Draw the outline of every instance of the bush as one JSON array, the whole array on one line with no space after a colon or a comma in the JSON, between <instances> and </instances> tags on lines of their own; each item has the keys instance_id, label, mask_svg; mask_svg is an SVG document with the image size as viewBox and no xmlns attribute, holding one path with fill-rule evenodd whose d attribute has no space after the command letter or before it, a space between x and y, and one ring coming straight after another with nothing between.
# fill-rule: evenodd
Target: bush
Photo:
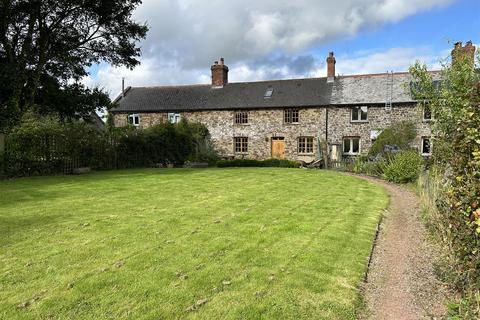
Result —
<instances>
[{"instance_id":1,"label":"bush","mask_svg":"<svg viewBox=\"0 0 480 320\"><path fill-rule=\"evenodd\" d=\"M359 156L356 160L353 166L352 171L356 173L361 173L366 175L379 177L383 176L385 168L387 164L386 160L382 158L381 159L373 160L368 159L368 157L364 156Z\"/></svg>"},{"instance_id":2,"label":"bush","mask_svg":"<svg viewBox=\"0 0 480 320\"><path fill-rule=\"evenodd\" d=\"M393 125L383 130L377 138L373 144L369 151L369 155L372 156L383 155L388 146L393 147L400 150L405 150L410 148L411 144L417 135L415 126L414 122L404 121L402 122L394 123Z\"/></svg>"},{"instance_id":3,"label":"bush","mask_svg":"<svg viewBox=\"0 0 480 320\"><path fill-rule=\"evenodd\" d=\"M217 167L274 167L295 168L299 168L301 163L294 161L279 159L255 160L245 159L237 159L233 160L221 160L217 162Z\"/></svg>"},{"instance_id":4,"label":"bush","mask_svg":"<svg viewBox=\"0 0 480 320\"><path fill-rule=\"evenodd\" d=\"M423 159L414 149L409 151L402 151L396 155L385 167L384 172L385 179L392 182L401 183L406 183L416 181L421 171L423 164Z\"/></svg>"},{"instance_id":5,"label":"bush","mask_svg":"<svg viewBox=\"0 0 480 320\"><path fill-rule=\"evenodd\" d=\"M480 64L480 52L477 52L476 59L468 59L469 55L462 56L457 50L452 64L442 66L442 82L434 84L432 74L428 72L426 66L418 62L409 69L416 84L412 93L423 103L422 108L428 105L434 117L433 128L435 134L432 170L437 173L422 187L429 188L433 185L438 185L433 195L435 199L430 199L425 207L430 208L431 224L436 226L435 234L443 244L448 257L447 265L450 269L452 282L460 292L456 317L464 319L480 319L480 149L480 74L474 63Z\"/></svg>"},{"instance_id":6,"label":"bush","mask_svg":"<svg viewBox=\"0 0 480 320\"><path fill-rule=\"evenodd\" d=\"M158 164L169 164L182 165L188 158L211 162L216 159L216 153L211 144L207 128L200 124L183 121L179 124L163 123L144 130L137 130L131 126L120 128L110 127L107 132L99 132L89 125L81 122L73 122L63 123L54 118L42 117L27 113L24 117L23 122L6 135L6 147L5 156L0 165L4 167L4 173L8 176L18 176L45 175L59 173L70 173L74 168L86 166L96 169L109 169L154 166Z\"/></svg>"}]
</instances>

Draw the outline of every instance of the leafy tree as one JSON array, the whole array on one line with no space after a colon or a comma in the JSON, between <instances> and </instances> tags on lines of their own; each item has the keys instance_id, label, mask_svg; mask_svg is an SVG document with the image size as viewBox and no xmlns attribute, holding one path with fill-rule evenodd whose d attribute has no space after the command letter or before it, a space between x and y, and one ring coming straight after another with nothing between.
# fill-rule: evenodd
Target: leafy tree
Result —
<instances>
[{"instance_id":1,"label":"leafy tree","mask_svg":"<svg viewBox=\"0 0 480 320\"><path fill-rule=\"evenodd\" d=\"M86 67L104 61L116 66L122 65L132 68L139 64L140 49L137 45L138 41L146 36L147 27L132 20L132 11L140 4L142 0L0 0L0 80L2 84L0 91L0 130L18 120L22 113L33 105L42 83L42 77L53 77L63 86L73 81L77 81L87 74ZM82 89L77 86L69 89L75 91L73 97Z\"/></svg>"},{"instance_id":2,"label":"leafy tree","mask_svg":"<svg viewBox=\"0 0 480 320\"><path fill-rule=\"evenodd\" d=\"M387 128L385 128L377 138L373 144L369 151L369 156L383 155L385 151L385 146L394 146L401 150L405 150L411 148L411 145L417 134L416 128L414 123L410 121L402 121L393 124Z\"/></svg>"},{"instance_id":3,"label":"leafy tree","mask_svg":"<svg viewBox=\"0 0 480 320\"><path fill-rule=\"evenodd\" d=\"M467 51L461 49L452 53L453 59L451 64L444 63L442 73L442 80L439 84L432 81L432 73L428 72L426 66L418 62L409 69L417 85L412 88L414 94L424 107L428 103L434 118L433 132L435 137L433 143L433 153L434 169L440 172L440 181L436 182L440 186L440 192L435 200L437 212L432 222L445 242L451 256L455 260L454 271L460 289L468 296L480 297L480 222L480 73L475 68L473 50ZM477 307L474 315L467 315L478 319L480 311ZM480 62L480 57L477 52L476 62Z\"/></svg>"}]
</instances>

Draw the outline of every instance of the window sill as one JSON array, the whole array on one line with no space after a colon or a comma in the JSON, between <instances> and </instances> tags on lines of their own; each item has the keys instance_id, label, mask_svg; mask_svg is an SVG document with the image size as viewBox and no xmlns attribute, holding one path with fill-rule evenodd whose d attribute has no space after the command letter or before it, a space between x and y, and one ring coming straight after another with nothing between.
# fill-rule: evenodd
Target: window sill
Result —
<instances>
[{"instance_id":1,"label":"window sill","mask_svg":"<svg viewBox=\"0 0 480 320\"><path fill-rule=\"evenodd\" d=\"M297 122L294 122L290 123L284 122L284 125L298 125L301 123Z\"/></svg>"},{"instance_id":2,"label":"window sill","mask_svg":"<svg viewBox=\"0 0 480 320\"><path fill-rule=\"evenodd\" d=\"M234 123L234 126L248 126L251 124L249 123L244 123L242 124L238 123Z\"/></svg>"},{"instance_id":3,"label":"window sill","mask_svg":"<svg viewBox=\"0 0 480 320\"><path fill-rule=\"evenodd\" d=\"M422 153L420 154L424 157L429 157L433 154L429 153Z\"/></svg>"},{"instance_id":4,"label":"window sill","mask_svg":"<svg viewBox=\"0 0 480 320\"><path fill-rule=\"evenodd\" d=\"M236 152L233 154L238 155L248 155L248 152Z\"/></svg>"},{"instance_id":5,"label":"window sill","mask_svg":"<svg viewBox=\"0 0 480 320\"><path fill-rule=\"evenodd\" d=\"M367 123L370 121L368 120L352 120L349 122L354 123Z\"/></svg>"},{"instance_id":6,"label":"window sill","mask_svg":"<svg viewBox=\"0 0 480 320\"><path fill-rule=\"evenodd\" d=\"M297 151L297 155L300 156L313 156L316 154L312 152L313 153L298 153Z\"/></svg>"},{"instance_id":7,"label":"window sill","mask_svg":"<svg viewBox=\"0 0 480 320\"><path fill-rule=\"evenodd\" d=\"M345 153L342 155L349 156L357 156L361 154L359 153Z\"/></svg>"}]
</instances>

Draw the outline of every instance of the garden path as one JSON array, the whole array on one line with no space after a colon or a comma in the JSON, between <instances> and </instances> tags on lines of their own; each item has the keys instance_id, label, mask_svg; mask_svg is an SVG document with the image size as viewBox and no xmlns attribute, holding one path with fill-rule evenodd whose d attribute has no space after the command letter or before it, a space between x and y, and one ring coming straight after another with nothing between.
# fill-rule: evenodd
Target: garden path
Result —
<instances>
[{"instance_id":1,"label":"garden path","mask_svg":"<svg viewBox=\"0 0 480 320\"><path fill-rule=\"evenodd\" d=\"M435 262L438 258L437 248L427 238L427 232L421 218L419 199L413 192L404 187L373 178L367 177L361 177L385 188L390 193L390 205L379 226L379 230L373 251L367 277L362 289L366 306L364 313L359 317L363 319L392 319L396 320L439 319L446 314L445 303L447 289L437 278L435 274Z\"/></svg>"}]
</instances>

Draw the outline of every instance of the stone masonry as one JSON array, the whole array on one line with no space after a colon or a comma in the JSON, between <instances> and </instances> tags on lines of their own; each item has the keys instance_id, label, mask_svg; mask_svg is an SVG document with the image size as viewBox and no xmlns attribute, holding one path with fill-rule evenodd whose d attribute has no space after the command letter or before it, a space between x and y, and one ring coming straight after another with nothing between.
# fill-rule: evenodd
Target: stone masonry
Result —
<instances>
[{"instance_id":1,"label":"stone masonry","mask_svg":"<svg viewBox=\"0 0 480 320\"><path fill-rule=\"evenodd\" d=\"M429 123L423 121L422 112L415 104L406 104L402 105L394 105L390 111L386 111L383 105L368 105L368 121L356 122L351 121L351 106L335 106L311 108L299 108L299 123L293 124L284 123L284 109L268 109L248 110L248 124L234 124L234 110L195 111L181 112L181 116L190 121L204 123L210 132L214 145L220 156L230 158L267 159L271 157L271 146L273 137L283 137L285 142L285 158L310 162L314 160L317 147L317 137L324 141L327 136L329 145L338 145L341 150L344 137L360 137L360 152L363 154L367 153L372 144L371 131L384 129L393 123L405 120L415 121L417 128L417 137L414 142L415 146L420 150L421 138L431 136L431 131ZM140 128L146 128L167 120L167 113L140 113ZM313 137L313 153L305 154L298 154L298 137ZM248 154L235 154L234 149L234 137L248 137ZM116 127L126 125L128 114L116 113L114 118ZM328 132L326 132L327 122L327 108L328 110Z\"/></svg>"}]
</instances>

